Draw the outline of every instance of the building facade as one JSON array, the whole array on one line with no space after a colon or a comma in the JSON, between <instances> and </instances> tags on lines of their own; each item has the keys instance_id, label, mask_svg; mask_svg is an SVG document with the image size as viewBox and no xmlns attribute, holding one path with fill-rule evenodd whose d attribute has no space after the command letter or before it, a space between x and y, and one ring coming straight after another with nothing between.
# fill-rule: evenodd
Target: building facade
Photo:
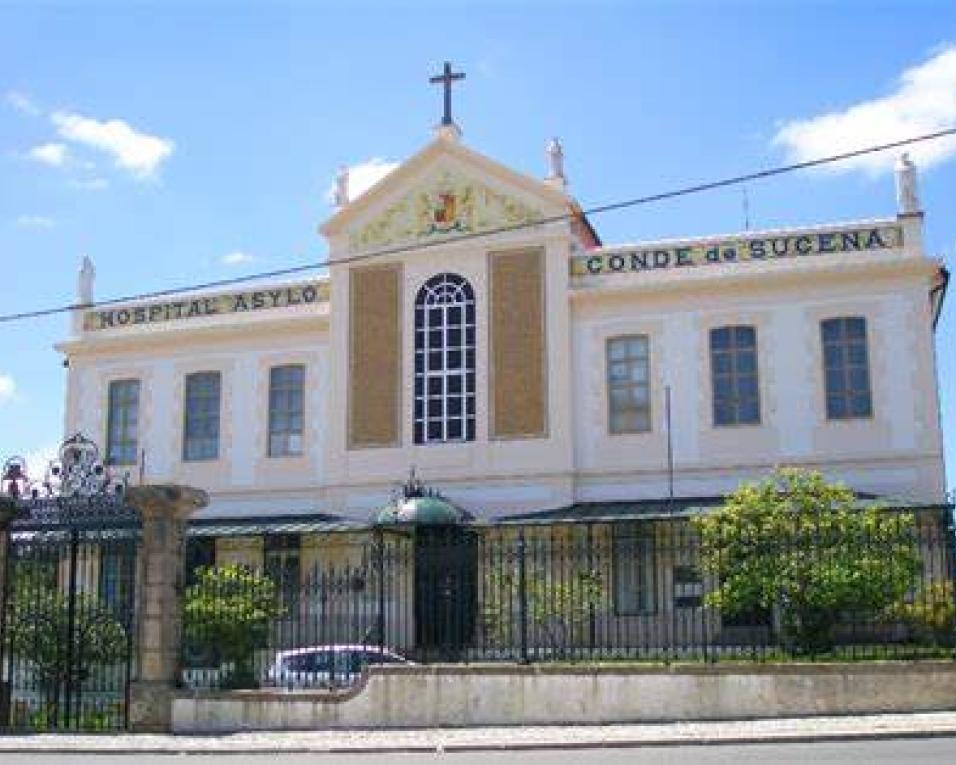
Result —
<instances>
[{"instance_id":1,"label":"building facade","mask_svg":"<svg viewBox=\"0 0 956 765\"><path fill-rule=\"evenodd\" d=\"M110 463L128 468L132 481L194 484L211 492L210 518L260 518L318 513L365 521L383 504L411 467L458 506L482 520L596 503L718 496L781 463L818 468L862 493L919 503L942 501L944 485L933 332L944 292L945 270L922 250L922 221L910 163L898 170L899 214L890 217L807 228L605 246L565 188L559 147L551 147L549 177L542 181L521 175L463 146L453 125L444 127L430 144L357 199L340 198L339 210L320 228L330 247L327 276L228 292L197 293L132 305L80 308L75 312L72 337L58 346L69 365L65 431L87 433L104 444ZM93 303L91 264L81 271L79 303Z\"/></svg>"},{"instance_id":2,"label":"building facade","mask_svg":"<svg viewBox=\"0 0 956 765\"><path fill-rule=\"evenodd\" d=\"M282 627L277 645L379 638L406 651L491 639L481 617L502 590L501 572L516 560L515 528L551 588L586 570L604 600L571 643L624 648L702 644L742 625L700 608L707 584L696 570L696 542L670 521L714 503L745 480L763 478L777 465L807 466L848 484L858 495L900 506L941 506L945 490L933 337L949 274L924 251L915 169L904 156L897 169L897 212L892 216L811 227L605 246L567 189L560 145L548 145L548 175L541 181L513 171L463 145L455 124L442 124L431 142L366 192L350 200L346 173L338 178L337 211L320 229L329 247L327 273L314 278L221 291L189 293L131 305L95 305L92 263L83 261L71 337L58 346L68 366L65 429L101 442L107 460L134 483L181 483L205 489L212 500L191 525L190 571L199 563L242 563L269 571L309 633ZM426 533L398 551L389 592L368 543L370 528L403 522L469 524L480 536L459 547L435 547ZM422 497L421 480L444 498ZM418 477L394 494L411 470Z\"/></svg>"}]
</instances>

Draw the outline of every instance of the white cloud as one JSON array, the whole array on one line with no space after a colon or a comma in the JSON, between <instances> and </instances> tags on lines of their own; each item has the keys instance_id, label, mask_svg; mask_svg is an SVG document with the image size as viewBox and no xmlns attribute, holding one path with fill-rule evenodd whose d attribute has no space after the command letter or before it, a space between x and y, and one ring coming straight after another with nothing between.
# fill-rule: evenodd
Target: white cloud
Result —
<instances>
[{"instance_id":1,"label":"white cloud","mask_svg":"<svg viewBox=\"0 0 956 765\"><path fill-rule=\"evenodd\" d=\"M348 187L350 202L355 200L397 167L399 163L386 161L380 158L373 158L349 167L349 180ZM334 204L336 187L334 180L327 192L326 196L330 204Z\"/></svg>"},{"instance_id":2,"label":"white cloud","mask_svg":"<svg viewBox=\"0 0 956 765\"><path fill-rule=\"evenodd\" d=\"M776 133L774 143L784 148L792 161L799 162L942 130L956 124L956 44L944 48L923 63L905 70L900 76L894 91L888 95L857 103L842 110L822 114L815 117L786 122ZM943 162L956 154L956 138L942 138L909 146L905 149L919 166L926 167ZM824 166L837 172L860 170L873 174L890 169L903 148L867 155Z\"/></svg>"},{"instance_id":3,"label":"white cloud","mask_svg":"<svg viewBox=\"0 0 956 765\"><path fill-rule=\"evenodd\" d=\"M93 177L95 178L83 179L76 179L71 181L69 184L76 188L86 190L103 190L109 187L109 183L107 179L99 177Z\"/></svg>"},{"instance_id":4,"label":"white cloud","mask_svg":"<svg viewBox=\"0 0 956 765\"><path fill-rule=\"evenodd\" d=\"M61 143L48 143L35 146L29 150L28 155L31 159L51 166L60 167L66 162L68 155L68 150L67 146Z\"/></svg>"},{"instance_id":5,"label":"white cloud","mask_svg":"<svg viewBox=\"0 0 956 765\"><path fill-rule=\"evenodd\" d=\"M220 262L225 265L239 265L251 262L255 260L254 256L241 251L234 251L224 255L220 258Z\"/></svg>"},{"instance_id":6,"label":"white cloud","mask_svg":"<svg viewBox=\"0 0 956 765\"><path fill-rule=\"evenodd\" d=\"M0 374L0 406L6 405L12 401L16 393L16 386L12 377L4 374Z\"/></svg>"},{"instance_id":7,"label":"white cloud","mask_svg":"<svg viewBox=\"0 0 956 765\"><path fill-rule=\"evenodd\" d=\"M29 116L36 116L42 112L37 105L26 95L19 91L11 90L5 94L6 101L11 108L21 114Z\"/></svg>"},{"instance_id":8,"label":"white cloud","mask_svg":"<svg viewBox=\"0 0 956 765\"><path fill-rule=\"evenodd\" d=\"M85 145L110 155L117 166L131 172L137 179L148 179L154 176L159 167L172 153L175 147L174 143L168 139L140 132L123 120L115 119L101 121L78 114L58 111L51 118L59 134L63 139Z\"/></svg>"},{"instance_id":9,"label":"white cloud","mask_svg":"<svg viewBox=\"0 0 956 765\"><path fill-rule=\"evenodd\" d=\"M16 222L20 226L42 228L51 228L55 225L55 221L50 217L39 215L19 215Z\"/></svg>"}]
</instances>

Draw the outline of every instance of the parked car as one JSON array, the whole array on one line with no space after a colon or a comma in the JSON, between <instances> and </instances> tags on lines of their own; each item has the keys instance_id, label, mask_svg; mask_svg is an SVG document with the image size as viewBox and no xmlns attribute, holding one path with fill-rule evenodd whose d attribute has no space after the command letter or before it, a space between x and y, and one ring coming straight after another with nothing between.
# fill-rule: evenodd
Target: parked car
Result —
<instances>
[{"instance_id":1,"label":"parked car","mask_svg":"<svg viewBox=\"0 0 956 765\"><path fill-rule=\"evenodd\" d=\"M292 649L277 653L274 662L266 672L265 685L290 689L321 688L342 688L355 684L366 666L376 664L411 664L407 659L392 651L375 646L351 645L325 645Z\"/></svg>"}]
</instances>

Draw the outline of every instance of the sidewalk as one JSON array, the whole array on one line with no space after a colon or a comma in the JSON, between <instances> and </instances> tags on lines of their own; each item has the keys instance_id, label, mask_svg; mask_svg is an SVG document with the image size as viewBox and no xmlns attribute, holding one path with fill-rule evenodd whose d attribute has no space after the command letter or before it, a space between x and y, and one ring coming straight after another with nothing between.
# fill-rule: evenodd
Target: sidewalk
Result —
<instances>
[{"instance_id":1,"label":"sidewalk","mask_svg":"<svg viewBox=\"0 0 956 765\"><path fill-rule=\"evenodd\" d=\"M492 728L448 729L257 732L209 736L135 735L64 735L0 736L0 752L227 753L254 752L337 753L460 751L511 749L581 748L773 742L793 742L940 736L956 736L956 712L919 713L719 722L620 724L601 726L496 727Z\"/></svg>"}]
</instances>

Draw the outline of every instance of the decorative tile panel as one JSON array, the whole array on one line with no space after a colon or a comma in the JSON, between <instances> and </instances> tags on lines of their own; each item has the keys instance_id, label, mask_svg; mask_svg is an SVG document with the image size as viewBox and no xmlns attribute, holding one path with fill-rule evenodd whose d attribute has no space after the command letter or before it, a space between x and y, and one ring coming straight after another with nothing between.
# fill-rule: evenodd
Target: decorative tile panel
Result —
<instances>
[{"instance_id":1,"label":"decorative tile panel","mask_svg":"<svg viewBox=\"0 0 956 765\"><path fill-rule=\"evenodd\" d=\"M518 200L477 181L446 170L440 173L424 187L411 191L374 220L349 234L349 248L354 251L424 240L456 234L486 231L533 222L543 218L540 211Z\"/></svg>"}]
</instances>

